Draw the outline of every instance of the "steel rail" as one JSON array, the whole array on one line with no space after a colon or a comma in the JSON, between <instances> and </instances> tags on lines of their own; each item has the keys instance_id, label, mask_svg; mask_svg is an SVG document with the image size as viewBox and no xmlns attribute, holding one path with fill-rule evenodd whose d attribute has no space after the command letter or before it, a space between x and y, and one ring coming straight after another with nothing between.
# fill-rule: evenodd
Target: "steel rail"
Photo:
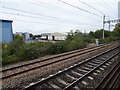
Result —
<instances>
[{"instance_id":1,"label":"steel rail","mask_svg":"<svg viewBox=\"0 0 120 90\"><path fill-rule=\"evenodd\" d=\"M99 90L98 89L100 90L113 88L108 86L113 86L115 82L116 80L117 82L116 78L117 79L120 73L120 72L116 72L119 71L120 67L120 62L118 62L117 65L114 66L108 73L101 81L95 88L95 90ZM119 69L118 70L118 68L119 68ZM111 80L112 80L112 81L111 82ZM114 80L114 81L113 82L113 80ZM110 85L111 84L113 85Z\"/></svg>"},{"instance_id":2,"label":"steel rail","mask_svg":"<svg viewBox=\"0 0 120 90\"><path fill-rule=\"evenodd\" d=\"M117 47L115 47L106 51L99 54L91 58L89 58L83 61L68 68L64 70L58 72L58 73L48 76L50 77L44 78L41 80L37 82L31 84L23 88L22 90L31 90L36 86L40 84L42 84L53 78L58 76L59 75L63 74L63 72L67 72L69 70L74 69L74 68L87 62L92 60L93 59L97 58L98 57L111 51L119 47L118 45ZM65 88L63 89L66 89L70 87L72 86L70 85L75 85L73 84L79 81L77 79L77 81L71 84ZM88 75L90 73L89 71ZM103 62L104 63L107 61ZM118 54L118 53L117 52L117 54ZM111 58L112 58L112 57L111 56ZM99 66L100 66L100 65L99 64ZM98 67L97 66L97 68L98 68ZM96 69L96 68L95 67L95 69Z\"/></svg>"},{"instance_id":3,"label":"steel rail","mask_svg":"<svg viewBox=\"0 0 120 90\"><path fill-rule=\"evenodd\" d=\"M111 59L113 58L120 53L119 51L118 53L112 56L108 59L106 60L102 63L87 73L72 83L68 85L68 86L63 89L64 90L69 90L73 87L80 81L84 78L88 76L89 74L93 72L97 69L103 65Z\"/></svg>"},{"instance_id":4,"label":"steel rail","mask_svg":"<svg viewBox=\"0 0 120 90\"><path fill-rule=\"evenodd\" d=\"M47 58L42 60L29 63L17 66L5 69L4 69L1 71L0 72L5 72L5 71L14 69L19 68L24 66L33 64L45 61L49 60L60 57L71 54L79 52L86 50L87 50L98 47L99 48L103 46L104 48L104 45L100 45L102 46L98 46L87 48L77 50L64 53L56 55L57 56L49 57ZM108 47L110 45L109 43ZM106 46L107 46L107 45L106 44Z\"/></svg>"},{"instance_id":5,"label":"steel rail","mask_svg":"<svg viewBox=\"0 0 120 90\"><path fill-rule=\"evenodd\" d=\"M21 72L14 73L7 76L3 76L2 79L6 79L16 75L15 76L29 71L31 71L35 69L41 68L41 67L47 66L47 65L53 64L70 58L72 58L86 53L91 52L98 49L103 47L106 47L106 45L105 46L101 46L96 48L95 46L94 49L93 48L91 48L93 50L85 49L90 51L81 52L81 53L73 56L71 56L55 61L46 64L40 65L26 70L28 70L20 71ZM15 68L12 68L12 70L15 69L25 66L33 64L33 63L27 64L22 66L16 67ZM39 62L46 61L48 59L40 61ZM6 71L11 70L11 69L5 70L3 73ZM38 63L38 62L36 62L34 63L35 64L35 63ZM84 51L84 49L81 50ZM51 59L49 59L50 61ZM107 45L108 46L108 45ZM58 56L59 57L59 56ZM61 57L61 56L60 56Z\"/></svg>"}]
</instances>

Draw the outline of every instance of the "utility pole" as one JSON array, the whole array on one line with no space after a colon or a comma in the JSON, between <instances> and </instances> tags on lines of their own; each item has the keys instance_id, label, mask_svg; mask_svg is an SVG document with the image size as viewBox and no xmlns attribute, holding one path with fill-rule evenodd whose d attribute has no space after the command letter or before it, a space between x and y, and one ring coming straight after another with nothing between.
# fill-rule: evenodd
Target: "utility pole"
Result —
<instances>
[{"instance_id":1,"label":"utility pole","mask_svg":"<svg viewBox=\"0 0 120 90\"><path fill-rule=\"evenodd\" d=\"M103 17L103 40L104 38L104 34L105 22L105 14Z\"/></svg>"}]
</instances>

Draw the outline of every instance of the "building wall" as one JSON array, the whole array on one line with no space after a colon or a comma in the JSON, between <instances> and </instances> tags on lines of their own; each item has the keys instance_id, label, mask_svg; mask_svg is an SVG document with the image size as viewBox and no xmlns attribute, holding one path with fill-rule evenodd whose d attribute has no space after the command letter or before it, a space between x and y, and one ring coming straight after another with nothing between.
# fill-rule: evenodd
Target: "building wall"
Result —
<instances>
[{"instance_id":1,"label":"building wall","mask_svg":"<svg viewBox=\"0 0 120 90\"><path fill-rule=\"evenodd\" d=\"M30 33L26 32L23 34L25 34L25 38L26 40L30 38Z\"/></svg>"},{"instance_id":2,"label":"building wall","mask_svg":"<svg viewBox=\"0 0 120 90\"><path fill-rule=\"evenodd\" d=\"M18 35L22 37L26 40L30 38L30 33L28 32L16 32L15 35Z\"/></svg>"},{"instance_id":3,"label":"building wall","mask_svg":"<svg viewBox=\"0 0 120 90\"><path fill-rule=\"evenodd\" d=\"M22 33L23 34L22 32L16 32L15 35L19 35L19 36L23 37Z\"/></svg>"},{"instance_id":4,"label":"building wall","mask_svg":"<svg viewBox=\"0 0 120 90\"><path fill-rule=\"evenodd\" d=\"M62 34L58 34L54 33L50 35L48 35L48 40L65 40L67 37L67 35Z\"/></svg>"},{"instance_id":5,"label":"building wall","mask_svg":"<svg viewBox=\"0 0 120 90\"><path fill-rule=\"evenodd\" d=\"M2 42L9 42L13 41L13 36L12 25L12 21L3 20L1 21L0 22L2 22Z\"/></svg>"},{"instance_id":6,"label":"building wall","mask_svg":"<svg viewBox=\"0 0 120 90\"><path fill-rule=\"evenodd\" d=\"M118 19L120 19L120 0L118 3Z\"/></svg>"}]
</instances>

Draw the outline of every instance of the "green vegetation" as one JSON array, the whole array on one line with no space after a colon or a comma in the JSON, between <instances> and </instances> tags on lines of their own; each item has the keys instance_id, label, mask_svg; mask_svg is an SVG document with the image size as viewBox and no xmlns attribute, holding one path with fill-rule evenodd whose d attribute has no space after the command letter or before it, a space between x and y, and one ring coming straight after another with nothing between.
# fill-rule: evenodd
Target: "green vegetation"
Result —
<instances>
[{"instance_id":1,"label":"green vegetation","mask_svg":"<svg viewBox=\"0 0 120 90\"><path fill-rule=\"evenodd\" d=\"M24 43L23 39L19 36L15 36L14 39L14 41L10 43L3 44L2 47L3 50L2 55L2 59L3 57L2 61L3 65L13 62L21 61L25 60L29 60L38 58L46 55L50 55L57 54L69 51L78 49L86 47L88 43L90 43L92 41L91 38L88 37L88 35L77 33L79 34L76 34L72 36L68 35L67 39L64 41L59 41L55 43L47 42L48 43L42 42L26 43Z\"/></svg>"},{"instance_id":2,"label":"green vegetation","mask_svg":"<svg viewBox=\"0 0 120 90\"><path fill-rule=\"evenodd\" d=\"M89 34L76 33L72 35L68 35L67 39L64 41L59 41L55 43L47 42L48 43L42 42L26 43L24 42L23 38L19 36L15 36L13 42L9 43L2 44L2 61L3 65L10 63L26 60L36 59L37 58L47 55L57 54L73 50L80 49L85 47L90 43L95 43L95 40L96 38L99 39L100 43L106 43L120 39L120 25L116 25L115 29L112 31L106 31L105 29L105 38L103 41L102 36L102 31L104 30L98 30L94 32L90 32Z\"/></svg>"},{"instance_id":3,"label":"green vegetation","mask_svg":"<svg viewBox=\"0 0 120 90\"><path fill-rule=\"evenodd\" d=\"M112 41L119 40L120 38L120 24L116 24L115 29L112 31L104 30L105 35L105 39L102 38L103 32L102 28L101 30L98 30L94 32L91 31L89 34L91 37L99 39L100 43L108 43Z\"/></svg>"}]
</instances>

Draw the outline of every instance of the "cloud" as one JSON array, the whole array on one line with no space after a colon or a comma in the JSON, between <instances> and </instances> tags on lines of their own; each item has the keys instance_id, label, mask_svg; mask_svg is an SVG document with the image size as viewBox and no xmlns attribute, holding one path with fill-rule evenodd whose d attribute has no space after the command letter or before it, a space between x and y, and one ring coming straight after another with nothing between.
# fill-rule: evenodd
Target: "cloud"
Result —
<instances>
[{"instance_id":1,"label":"cloud","mask_svg":"<svg viewBox=\"0 0 120 90\"><path fill-rule=\"evenodd\" d=\"M0 7L1 19L8 19L13 20L13 25L14 33L17 32L31 32L34 34L45 32L63 32L70 31L71 29L75 30L76 28L81 30L83 32L86 30L88 32L91 30L96 30L102 28L102 17L98 17L96 16L72 7L65 4L61 3L57 0L5 0L7 1L1 0L2 7L1 5ZM106 0L104 4L104 2L101 2L104 0L85 0L83 1L95 8L114 18L117 18L117 4L118 0L114 0L114 3L113 0ZM77 0L63 0L66 2L76 6L84 9L90 12L96 13L97 14L101 16L103 16L103 14L83 4ZM18 9L16 10L8 9L2 6L10 7L8 8ZM13 13L16 15L11 14L9 13ZM6 13L1 13L3 12L8 12ZM106 3L107 3L106 7L105 4ZM111 19L110 17L107 19ZM28 3L31 2L33 3ZM24 12L25 11L27 12Z\"/></svg>"}]
</instances>

